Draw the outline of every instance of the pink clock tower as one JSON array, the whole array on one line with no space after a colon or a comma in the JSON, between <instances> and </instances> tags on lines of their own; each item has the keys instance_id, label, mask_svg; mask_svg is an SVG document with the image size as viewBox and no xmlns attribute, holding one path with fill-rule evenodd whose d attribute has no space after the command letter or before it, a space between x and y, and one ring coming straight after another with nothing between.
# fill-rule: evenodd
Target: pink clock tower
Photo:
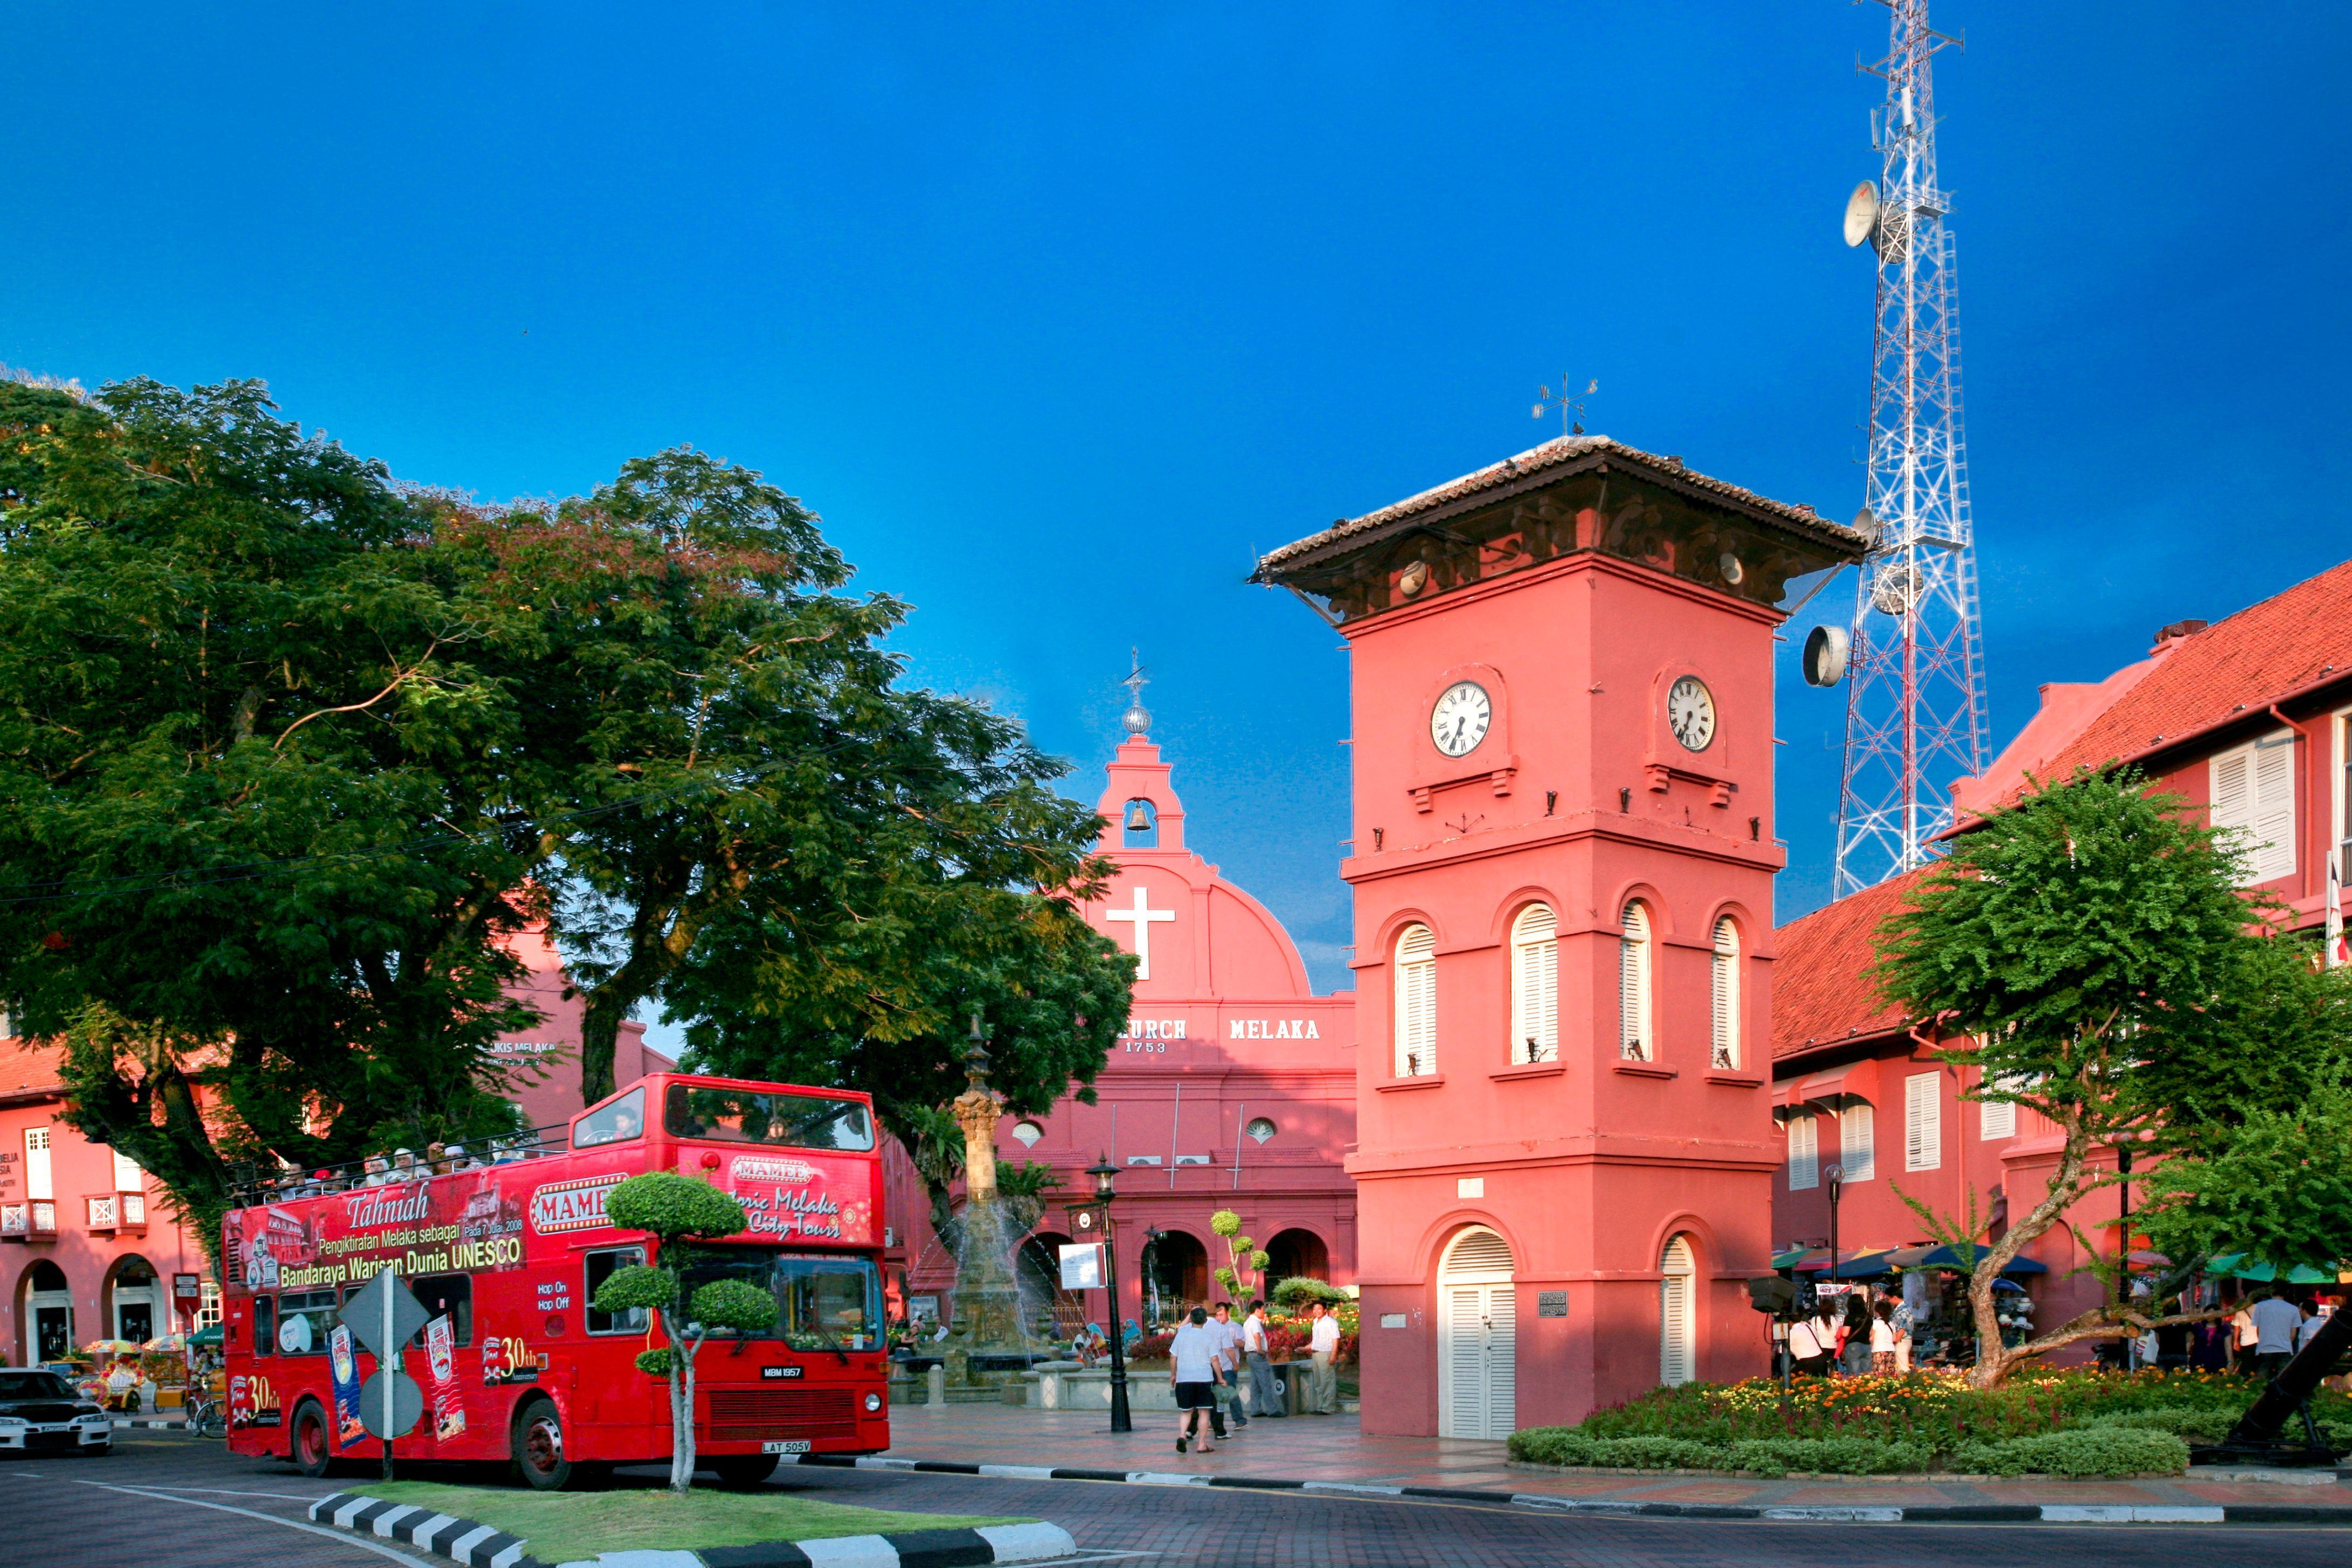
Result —
<instances>
[{"instance_id":1,"label":"pink clock tower","mask_svg":"<svg viewBox=\"0 0 2352 1568\"><path fill-rule=\"evenodd\" d=\"M1848 529L1597 436L1560 439L1274 552L1256 574L1303 596L1345 637L1352 660L1354 856L1344 866L1357 910L1359 1268L1365 1430L1493 1438L1522 1426L1565 1422L1664 1382L1738 1377L1765 1368L1764 1330L1740 1283L1766 1268L1775 1145L1768 1096L1771 879L1785 858L1774 835L1772 705L1776 607L1788 579L1860 557L1864 542Z\"/></svg>"}]
</instances>

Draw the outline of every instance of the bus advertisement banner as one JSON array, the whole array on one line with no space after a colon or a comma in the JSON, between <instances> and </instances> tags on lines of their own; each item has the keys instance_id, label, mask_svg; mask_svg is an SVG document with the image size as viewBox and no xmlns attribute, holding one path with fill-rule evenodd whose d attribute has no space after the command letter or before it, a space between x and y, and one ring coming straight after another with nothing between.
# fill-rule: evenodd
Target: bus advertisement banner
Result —
<instances>
[{"instance_id":1,"label":"bus advertisement banner","mask_svg":"<svg viewBox=\"0 0 2352 1568\"><path fill-rule=\"evenodd\" d=\"M750 1218L746 1234L756 1237L866 1247L877 1245L878 1229L873 1209L871 1163L866 1161L828 1158L796 1151L720 1154L707 1150L686 1152L678 1162L682 1174L708 1176L741 1204Z\"/></svg>"},{"instance_id":2,"label":"bus advertisement banner","mask_svg":"<svg viewBox=\"0 0 2352 1568\"><path fill-rule=\"evenodd\" d=\"M462 1390L457 1370L453 1322L446 1314L431 1319L425 1331L436 1440L446 1442L465 1431L467 1426Z\"/></svg>"},{"instance_id":3,"label":"bus advertisement banner","mask_svg":"<svg viewBox=\"0 0 2352 1568\"><path fill-rule=\"evenodd\" d=\"M355 1189L299 1205L278 1205L233 1211L224 1220L227 1287L233 1292L319 1289L364 1282L393 1264L410 1276L456 1272L493 1272L521 1268L524 1259L522 1235L529 1195L525 1166L490 1166L436 1178Z\"/></svg>"}]
</instances>

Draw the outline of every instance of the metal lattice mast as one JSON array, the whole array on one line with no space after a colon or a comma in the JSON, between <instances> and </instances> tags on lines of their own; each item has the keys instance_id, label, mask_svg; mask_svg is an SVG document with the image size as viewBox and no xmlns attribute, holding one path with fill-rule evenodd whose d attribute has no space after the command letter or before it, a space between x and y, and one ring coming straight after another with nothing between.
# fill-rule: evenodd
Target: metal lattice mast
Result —
<instances>
[{"instance_id":1,"label":"metal lattice mast","mask_svg":"<svg viewBox=\"0 0 2352 1568\"><path fill-rule=\"evenodd\" d=\"M1873 113L1874 144L1884 159L1873 212L1866 190L1849 206L1849 243L1861 226L1878 259L1866 500L1876 530L1859 580L1853 621L1833 895L1842 897L1928 860L1932 837L1951 821L1948 784L1986 768L1988 726L1978 617L1978 587L1962 426L1956 275L1947 195L1937 183L1930 58L1952 40L1928 28L1927 0L1891 0L1891 50L1872 71L1886 81L1885 105Z\"/></svg>"}]
</instances>

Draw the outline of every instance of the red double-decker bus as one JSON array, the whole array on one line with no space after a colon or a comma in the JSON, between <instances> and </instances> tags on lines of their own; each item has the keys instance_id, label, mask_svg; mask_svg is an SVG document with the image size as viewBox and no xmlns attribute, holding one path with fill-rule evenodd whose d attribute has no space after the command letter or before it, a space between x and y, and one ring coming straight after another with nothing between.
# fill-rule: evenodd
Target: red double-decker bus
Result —
<instances>
[{"instance_id":1,"label":"red double-decker bus","mask_svg":"<svg viewBox=\"0 0 2352 1568\"><path fill-rule=\"evenodd\" d=\"M671 1447L665 1384L633 1365L637 1352L667 1342L648 1312L599 1313L592 1300L615 1268L659 1261L682 1270L691 1284L732 1278L773 1292L780 1312L772 1328L750 1334L713 1333L696 1358L698 1460L739 1485L766 1477L784 1453L874 1453L888 1447L884 1311L879 1277L883 1184L871 1100L862 1094L698 1076L657 1073L631 1085L561 1127L445 1158L440 1171L327 1171L246 1189L225 1222L224 1336L232 1451L286 1458L313 1476L336 1460L381 1455L357 1422L356 1390L375 1362L335 1332L339 1308L383 1268L395 1266L432 1317L403 1355L425 1395L425 1418L394 1443L397 1456L422 1459L514 1461L533 1486L571 1487L620 1464L667 1461ZM650 1237L611 1226L604 1196L626 1176L668 1169L709 1180L743 1204L750 1228L727 1240L658 1250Z\"/></svg>"}]
</instances>

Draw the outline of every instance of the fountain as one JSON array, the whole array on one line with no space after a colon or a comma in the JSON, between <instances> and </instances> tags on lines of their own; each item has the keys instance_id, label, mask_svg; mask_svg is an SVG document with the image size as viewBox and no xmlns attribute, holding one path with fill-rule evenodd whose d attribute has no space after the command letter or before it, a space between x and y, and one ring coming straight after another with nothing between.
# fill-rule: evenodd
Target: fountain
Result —
<instances>
[{"instance_id":1,"label":"fountain","mask_svg":"<svg viewBox=\"0 0 2352 1568\"><path fill-rule=\"evenodd\" d=\"M950 1334L942 1349L949 1400L997 1399L1007 1386L1018 1387L1022 1372L1049 1356L1032 1337L1014 1262L1014 1250L1034 1224L1042 1208L1036 1200L1007 1197L997 1190L994 1136L1004 1103L986 1084L987 1056L975 1014L971 1045L965 1056L969 1088L951 1103L951 1112L964 1134L966 1202L943 1237L957 1262Z\"/></svg>"}]
</instances>

